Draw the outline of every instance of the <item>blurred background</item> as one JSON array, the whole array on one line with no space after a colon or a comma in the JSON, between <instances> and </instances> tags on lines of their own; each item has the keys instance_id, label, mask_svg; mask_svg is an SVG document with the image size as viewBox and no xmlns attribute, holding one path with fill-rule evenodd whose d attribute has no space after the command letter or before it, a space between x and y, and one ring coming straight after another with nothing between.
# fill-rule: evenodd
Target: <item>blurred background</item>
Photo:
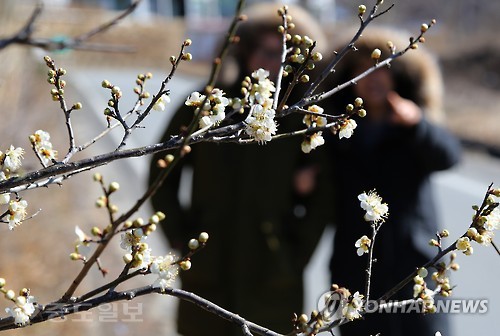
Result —
<instances>
[{"instance_id":1,"label":"blurred background","mask_svg":"<svg viewBox=\"0 0 500 336\"><path fill-rule=\"evenodd\" d=\"M135 12L108 32L94 37L91 42L134 48L134 52L118 53L64 50L55 52L15 45L0 50L0 149L5 150L11 144L29 149L28 136L38 129L49 131L55 148L63 153L67 147L63 115L49 95L51 87L46 83L47 68L42 59L46 53L55 59L57 65L68 69L66 95L69 102L82 101L84 109L73 114L77 141L85 142L107 127L103 112L109 96L100 84L104 78L121 87L124 94L122 106L132 106L134 99L133 89L137 74L150 71L155 76L148 86L148 91L155 92L160 82L170 70L169 55L176 55L183 40L188 37L192 39L193 62L182 65L170 85L172 101L166 112L153 114L146 124L146 130L137 130L129 142L129 147L151 144L159 138L171 115L191 91L197 89L205 82L216 42L228 25L237 1L231 0L144 0ZM500 1L458 0L451 2L421 1L401 1L378 22L417 33L421 23L436 17L438 23L427 35L427 47L439 57L445 79L447 127L462 140L465 150L463 163L451 171L436 175L434 181L443 226L458 235L465 228L472 213L471 205L480 202L489 183L500 182L500 94L500 43L496 36ZM73 247L75 224L87 231L95 225L106 226L106 214L93 206L94 200L101 195L99 185L91 183L92 173L74 176L61 187L52 186L26 195L31 211L42 210L37 216L10 233L5 226L0 227L2 237L0 267L0 277L6 278L8 287L16 290L29 286L41 302L57 299L69 285L82 265L67 258ZM64 321L54 321L5 334L62 335L85 335L91 333L97 335L174 334L175 298L152 296L127 303L119 303L83 317L76 315ZM477 246L473 257L458 256L462 268L451 280L458 285L454 292L457 298L486 298L490 301L488 314L453 314L454 335L468 335L479 331L486 335L497 335L495 318L500 314L500 293L494 284L500 275L499 258L493 249ZM81 34L112 18L129 5L129 0L46 0L43 12L36 24L34 36L58 39ZM115 180L123 186L113 200L124 210L139 198L147 180L148 158L113 163L99 170L107 182ZM321 22L332 41L341 33L357 30L357 3L347 0L286 1L306 6ZM333 231L328 230L305 276L308 284L305 312L314 309L319 295L329 288L327 265ZM37 2L32 0L1 0L0 5L0 39L8 37L21 29L30 16ZM98 144L89 148L84 156L113 150L122 137L118 129ZM113 276L122 269L121 250L116 245L102 260ZM151 242L155 255L165 254L169 249L158 234ZM94 288L104 281L96 269L80 290ZM24 164L25 171L37 169L37 161L27 152ZM125 322L133 309L140 311L139 322ZM153 279L138 279L137 285L152 283ZM148 217L151 210L146 207L138 215ZM0 300L0 308L6 307L7 300Z\"/></svg>"}]
</instances>

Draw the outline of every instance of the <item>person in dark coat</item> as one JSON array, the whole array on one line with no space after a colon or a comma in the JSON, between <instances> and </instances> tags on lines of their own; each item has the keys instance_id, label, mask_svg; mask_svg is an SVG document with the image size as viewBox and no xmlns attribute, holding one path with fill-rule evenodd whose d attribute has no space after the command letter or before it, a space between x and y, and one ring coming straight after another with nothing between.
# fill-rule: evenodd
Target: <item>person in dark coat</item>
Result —
<instances>
[{"instance_id":1,"label":"person in dark coat","mask_svg":"<svg viewBox=\"0 0 500 336\"><path fill-rule=\"evenodd\" d=\"M371 226L363 219L364 211L359 207L358 195L374 189L389 206L389 216L378 233L374 249L374 258L371 299L377 299L418 267L426 263L437 251L427 243L438 231L438 220L430 178L433 172L449 169L459 161L461 149L456 138L438 124L442 120L441 97L443 88L438 67L432 56L421 47L395 60L389 68L381 68L341 93L331 104L342 110L357 97L362 97L368 116L356 119L358 125L350 139L330 139L327 143L328 154L332 161L334 181L333 189L338 196L335 203L336 229L333 254L330 264L332 282L348 288L352 293L365 291L367 255L357 256L355 242L364 235L371 237ZM422 315L414 312L403 314L367 314L365 320L346 324L341 330L343 336L356 335L374 335L380 332L384 336L415 335L433 335L438 330L447 335L447 320L445 316ZM397 48L407 47L409 35L403 36L391 30L371 27L355 45L359 50L348 55L338 66L337 81L342 84L375 64L370 55L375 48L382 50L382 60L390 54L386 44L390 39ZM396 299L408 299L413 297L412 282Z\"/></svg>"},{"instance_id":2,"label":"person in dark coat","mask_svg":"<svg viewBox=\"0 0 500 336\"><path fill-rule=\"evenodd\" d=\"M207 246L193 258L192 267L189 271L181 272L182 288L201 296L249 320L279 332L286 333L292 330L292 314L301 312L303 300L303 271L311 256L321 235L327 217L322 212L331 210L316 200L314 192L298 185L295 181L301 158L301 137L272 141L264 145L247 145L204 143L193 145L192 150L172 172L152 201L154 208L165 212L166 220L162 227L171 246L182 252L187 252L187 242L205 230L210 236ZM240 97L241 81L260 67L268 69L274 79L279 68L281 45L277 28L280 23L276 5L262 4L248 12L249 20L238 29L240 41L230 53L237 67L236 76L224 75L224 81L216 86L226 92L226 97ZM183 335L241 335L241 328L186 301L179 301L178 320L178 332ZM322 40L322 32L302 9L292 8L291 13L298 29L294 33L308 35L317 40ZM163 136L163 141L176 134L192 120L194 108L184 106L177 111ZM279 120L279 132L296 129L301 126L301 117ZM160 172L155 163L167 153L161 153L152 159L150 181ZM178 195L180 189L190 191L187 204L181 204ZM243 120L245 116L238 113L222 122L229 124ZM185 186L182 181L189 181Z\"/></svg>"}]
</instances>

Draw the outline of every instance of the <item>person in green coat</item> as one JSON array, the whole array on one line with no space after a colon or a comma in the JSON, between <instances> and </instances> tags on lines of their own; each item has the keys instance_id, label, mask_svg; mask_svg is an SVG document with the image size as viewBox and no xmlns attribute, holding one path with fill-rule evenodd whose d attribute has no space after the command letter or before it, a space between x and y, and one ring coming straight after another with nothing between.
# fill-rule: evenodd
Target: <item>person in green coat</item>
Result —
<instances>
[{"instance_id":1,"label":"person in green coat","mask_svg":"<svg viewBox=\"0 0 500 336\"><path fill-rule=\"evenodd\" d=\"M253 322L282 333L291 332L293 313L301 314L303 302L303 271L315 248L328 218L329 207L321 203L327 199L318 192L323 184L321 170L316 168L315 181L301 178L301 167L308 165L301 150L302 137L293 137L288 139L270 141L264 145L252 144L248 145L205 143L193 145L192 150L173 170L152 200L153 207L166 213L166 218L162 228L171 246L181 253L188 252L187 242L203 231L209 232L210 239L206 247L193 258L192 268L180 274L183 289L190 291ZM280 21L275 4L261 4L247 12L249 18L237 31L241 41L229 52L239 69L230 84L226 82L230 76L224 75L225 82L218 85L229 97L239 97L243 78L261 67L270 70L270 78L274 78L279 68L281 48L281 35L276 31ZM239 327L188 302L180 301L178 313L178 332L183 335L242 335ZM297 26L295 33L310 36L317 41L323 39L322 32L308 14L299 8L291 8L291 13ZM164 141L190 123L194 109L188 106L184 106L177 111L163 136ZM303 128L301 115L278 120L280 132ZM150 182L159 174L156 162L168 153L160 153L152 158ZM245 115L235 114L222 122L228 124L244 120ZM178 195L180 189L190 195L186 201L180 202Z\"/></svg>"}]
</instances>

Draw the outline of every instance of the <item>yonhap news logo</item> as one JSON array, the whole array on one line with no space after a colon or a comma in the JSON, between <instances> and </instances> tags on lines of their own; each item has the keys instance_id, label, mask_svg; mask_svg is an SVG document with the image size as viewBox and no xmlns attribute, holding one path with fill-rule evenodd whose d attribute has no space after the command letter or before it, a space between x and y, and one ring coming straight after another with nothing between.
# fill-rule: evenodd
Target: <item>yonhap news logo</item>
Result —
<instances>
[{"instance_id":1,"label":"yonhap news logo","mask_svg":"<svg viewBox=\"0 0 500 336\"><path fill-rule=\"evenodd\" d=\"M436 296L434 299L435 313L456 314L486 314L489 309L489 299L453 298L441 298ZM424 313L423 301L419 299L410 299L408 300L391 300L383 301L371 300L363 302L363 313L378 313L399 314ZM317 303L317 309L322 315L324 320L328 321L332 321L343 318L343 312L344 308L349 302L349 297L346 297L342 292L336 291L329 291L321 295Z\"/></svg>"}]
</instances>

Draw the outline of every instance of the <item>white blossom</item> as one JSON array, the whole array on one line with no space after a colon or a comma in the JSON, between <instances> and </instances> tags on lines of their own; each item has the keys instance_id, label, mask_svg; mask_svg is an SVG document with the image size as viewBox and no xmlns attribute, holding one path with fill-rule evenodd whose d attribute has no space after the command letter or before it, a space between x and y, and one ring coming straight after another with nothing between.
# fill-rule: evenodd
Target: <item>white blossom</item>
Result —
<instances>
[{"instance_id":1,"label":"white blossom","mask_svg":"<svg viewBox=\"0 0 500 336\"><path fill-rule=\"evenodd\" d=\"M382 199L374 190L369 192L358 195L358 199L360 203L361 208L366 211L364 218L367 221L371 221L375 223L379 222L383 222L388 215L388 206L386 203L382 203Z\"/></svg>"},{"instance_id":2,"label":"white blossom","mask_svg":"<svg viewBox=\"0 0 500 336\"><path fill-rule=\"evenodd\" d=\"M144 250L136 253L136 260L140 260L140 262L136 264L134 264L134 267L136 267L140 269L143 269L148 268L152 261L151 250L152 249L148 248Z\"/></svg>"},{"instance_id":3,"label":"white blossom","mask_svg":"<svg viewBox=\"0 0 500 336\"><path fill-rule=\"evenodd\" d=\"M457 240L456 245L457 249L461 251L465 254L467 255L471 255L473 253L473 249L471 245L469 237L462 237Z\"/></svg>"},{"instance_id":4,"label":"white blossom","mask_svg":"<svg viewBox=\"0 0 500 336\"><path fill-rule=\"evenodd\" d=\"M6 217L8 224L9 229L12 230L17 226L19 226L21 223L26 217L27 213L26 208L28 204L27 201L23 200L11 200L9 203L8 213Z\"/></svg>"},{"instance_id":5,"label":"white blossom","mask_svg":"<svg viewBox=\"0 0 500 336\"><path fill-rule=\"evenodd\" d=\"M199 92L196 91L192 93L191 94L186 100L185 105L190 106L200 106L204 99L205 99L205 95L201 95Z\"/></svg>"},{"instance_id":6,"label":"white blossom","mask_svg":"<svg viewBox=\"0 0 500 336\"><path fill-rule=\"evenodd\" d=\"M164 94L157 100L153 106L153 108L154 110L162 112L165 111L166 105L166 104L170 103L171 100L169 96L170 95Z\"/></svg>"},{"instance_id":7,"label":"white blossom","mask_svg":"<svg viewBox=\"0 0 500 336\"><path fill-rule=\"evenodd\" d=\"M323 137L322 136L322 132L317 132L308 137L305 138L301 145L301 150L305 153L309 153L314 149L324 144L325 142Z\"/></svg>"},{"instance_id":8,"label":"white blossom","mask_svg":"<svg viewBox=\"0 0 500 336\"><path fill-rule=\"evenodd\" d=\"M361 317L361 313L363 309L363 298L364 296L359 294L359 292L356 292L352 297L350 302L342 308L342 313L344 317L351 321L355 319L359 319Z\"/></svg>"},{"instance_id":9,"label":"white blossom","mask_svg":"<svg viewBox=\"0 0 500 336\"><path fill-rule=\"evenodd\" d=\"M32 296L25 297L21 296L16 299L16 307L12 308L6 308L5 310L10 316L14 318L15 324L21 326L27 325L30 321L30 316L34 313L35 309L34 303L36 299Z\"/></svg>"},{"instance_id":10,"label":"white blossom","mask_svg":"<svg viewBox=\"0 0 500 336\"><path fill-rule=\"evenodd\" d=\"M355 120L351 119L348 119L341 127L339 133L339 139L346 138L350 138L352 135L354 131L354 130L357 126L357 124Z\"/></svg>"},{"instance_id":11,"label":"white blossom","mask_svg":"<svg viewBox=\"0 0 500 336\"><path fill-rule=\"evenodd\" d=\"M175 280L178 274L178 265L174 263L176 258L170 254L164 257L162 256L154 258L150 266L150 270L152 274L157 274L158 277L153 284L153 287L159 287L164 292L166 288L170 288Z\"/></svg>"},{"instance_id":12,"label":"white blossom","mask_svg":"<svg viewBox=\"0 0 500 336\"><path fill-rule=\"evenodd\" d=\"M326 126L328 120L324 117L319 116L311 114L305 114L303 118L303 123L309 127L322 127ZM324 110L323 108L317 105L312 105L308 107L308 111L317 114L321 114L325 111Z\"/></svg>"},{"instance_id":13,"label":"white blossom","mask_svg":"<svg viewBox=\"0 0 500 336\"><path fill-rule=\"evenodd\" d=\"M355 247L357 248L357 252L358 256L362 256L364 253L368 253L371 244L371 240L365 235L362 236L362 237L355 242Z\"/></svg>"},{"instance_id":14,"label":"white blossom","mask_svg":"<svg viewBox=\"0 0 500 336\"><path fill-rule=\"evenodd\" d=\"M266 109L261 105L257 104L253 106L249 115L245 120L246 124L245 132L260 143L264 143L272 140L272 135L276 134L277 128L276 123L274 119L275 115L275 111L272 109Z\"/></svg>"},{"instance_id":15,"label":"white blossom","mask_svg":"<svg viewBox=\"0 0 500 336\"><path fill-rule=\"evenodd\" d=\"M78 238L75 242L75 249L77 253L85 257L89 255L90 253L90 245L88 241L90 238L78 227L80 226L75 226L75 234L76 234Z\"/></svg>"},{"instance_id":16,"label":"white blossom","mask_svg":"<svg viewBox=\"0 0 500 336\"><path fill-rule=\"evenodd\" d=\"M34 134L30 136L30 139L41 159L43 164L46 166L52 163L57 157L58 151L54 150L51 142L50 141L50 135L48 132L41 130L37 130Z\"/></svg>"},{"instance_id":17,"label":"white blossom","mask_svg":"<svg viewBox=\"0 0 500 336\"><path fill-rule=\"evenodd\" d=\"M258 68L260 69L254 71L251 75L255 80L256 78L259 82L263 81L269 77L270 72L261 68Z\"/></svg>"},{"instance_id":18,"label":"white blossom","mask_svg":"<svg viewBox=\"0 0 500 336\"><path fill-rule=\"evenodd\" d=\"M132 229L134 230L129 230L121 234L121 238L120 247L130 253L132 252L134 246L135 246L146 241L147 236L145 236L143 230L141 229Z\"/></svg>"},{"instance_id":19,"label":"white blossom","mask_svg":"<svg viewBox=\"0 0 500 336\"><path fill-rule=\"evenodd\" d=\"M3 160L3 168L4 170L8 170L10 172L14 172L18 170L22 165L21 159L23 159L24 149L23 149L19 147L15 148L11 145L9 149L5 152Z\"/></svg>"}]
</instances>

